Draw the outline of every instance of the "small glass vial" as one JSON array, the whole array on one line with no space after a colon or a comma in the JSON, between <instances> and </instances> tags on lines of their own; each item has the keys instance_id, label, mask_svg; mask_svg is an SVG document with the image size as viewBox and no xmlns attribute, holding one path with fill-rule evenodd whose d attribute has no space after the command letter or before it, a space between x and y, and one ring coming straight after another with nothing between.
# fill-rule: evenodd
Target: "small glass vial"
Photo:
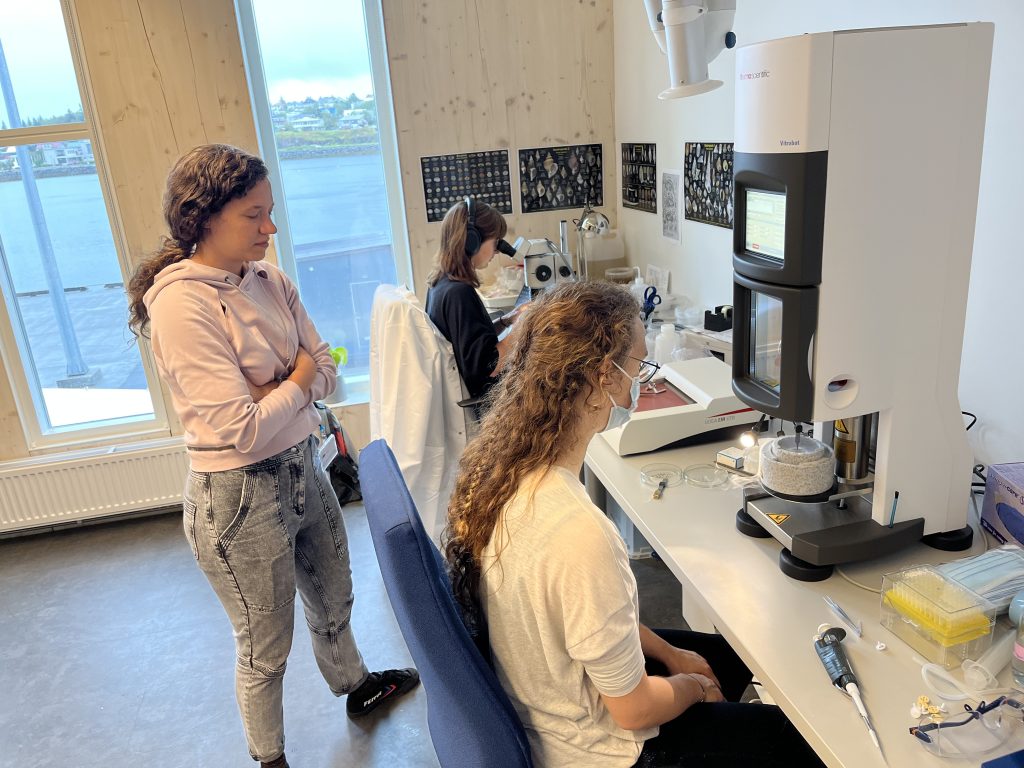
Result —
<instances>
[{"instance_id":1,"label":"small glass vial","mask_svg":"<svg viewBox=\"0 0 1024 768\"><path fill-rule=\"evenodd\" d=\"M1012 660L1011 661L1014 686L1020 690L1024 690L1024 619L1018 625Z\"/></svg>"}]
</instances>

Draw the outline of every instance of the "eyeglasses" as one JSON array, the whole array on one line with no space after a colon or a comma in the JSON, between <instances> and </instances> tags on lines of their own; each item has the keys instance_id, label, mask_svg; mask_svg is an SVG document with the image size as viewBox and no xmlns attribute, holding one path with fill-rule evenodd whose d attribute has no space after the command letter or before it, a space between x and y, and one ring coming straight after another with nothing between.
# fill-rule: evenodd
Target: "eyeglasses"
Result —
<instances>
[{"instance_id":1,"label":"eyeglasses","mask_svg":"<svg viewBox=\"0 0 1024 768\"><path fill-rule=\"evenodd\" d=\"M1024 702L1002 696L989 703L981 702L975 710L965 705L966 711L945 720L911 727L909 731L925 749L934 754L945 757L974 757L986 754L1002 746L1018 729L1024 720Z\"/></svg>"},{"instance_id":2,"label":"eyeglasses","mask_svg":"<svg viewBox=\"0 0 1024 768\"><path fill-rule=\"evenodd\" d=\"M638 375L638 379L639 383L644 384L650 381L660 369L661 366L655 362L629 356L629 359L639 361L641 364Z\"/></svg>"}]
</instances>

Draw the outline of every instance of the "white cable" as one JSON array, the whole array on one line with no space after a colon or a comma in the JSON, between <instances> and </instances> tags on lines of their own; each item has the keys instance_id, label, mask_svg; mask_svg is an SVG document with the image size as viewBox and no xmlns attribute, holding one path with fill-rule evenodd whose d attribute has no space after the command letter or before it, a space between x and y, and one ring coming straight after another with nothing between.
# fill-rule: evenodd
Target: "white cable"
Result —
<instances>
[{"instance_id":1,"label":"white cable","mask_svg":"<svg viewBox=\"0 0 1024 768\"><path fill-rule=\"evenodd\" d=\"M977 497L972 488L971 493L971 499L978 525L978 529L981 533L982 539L985 546L985 551L987 551L993 547L992 540L981 521L981 514L978 508Z\"/></svg>"},{"instance_id":2,"label":"white cable","mask_svg":"<svg viewBox=\"0 0 1024 768\"><path fill-rule=\"evenodd\" d=\"M881 588L876 589L856 581L849 576L840 568L837 565L834 569L836 573L850 583L857 587L876 594L881 594Z\"/></svg>"}]
</instances>

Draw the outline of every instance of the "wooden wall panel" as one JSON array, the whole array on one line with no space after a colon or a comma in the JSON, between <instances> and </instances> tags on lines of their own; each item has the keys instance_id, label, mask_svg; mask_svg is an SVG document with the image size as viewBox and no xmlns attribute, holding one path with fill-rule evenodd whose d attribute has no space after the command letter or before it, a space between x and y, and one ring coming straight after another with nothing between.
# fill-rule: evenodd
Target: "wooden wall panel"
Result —
<instances>
[{"instance_id":1,"label":"wooden wall panel","mask_svg":"<svg viewBox=\"0 0 1024 768\"><path fill-rule=\"evenodd\" d=\"M516 2L485 0L383 0L383 5L405 204L416 290L422 297L438 244L440 223L427 223L420 167L420 156L506 148L510 150L514 212L508 219L512 236L558 238L558 221L578 217L579 209L522 214L519 205L517 149L530 147L601 142L604 146L604 211L613 221L618 182L617 153L614 147L614 80L611 0L522 0Z\"/></svg>"},{"instance_id":2,"label":"wooden wall panel","mask_svg":"<svg viewBox=\"0 0 1024 768\"><path fill-rule=\"evenodd\" d=\"M133 262L154 248L164 230L160 205L166 173L178 155L201 143L229 142L256 152L257 143L232 0L91 0L78 3L77 10L100 134Z\"/></svg>"},{"instance_id":3,"label":"wooden wall panel","mask_svg":"<svg viewBox=\"0 0 1024 768\"><path fill-rule=\"evenodd\" d=\"M28 450L15 402L6 371L4 362L0 360L0 461L22 458L28 455Z\"/></svg>"}]
</instances>

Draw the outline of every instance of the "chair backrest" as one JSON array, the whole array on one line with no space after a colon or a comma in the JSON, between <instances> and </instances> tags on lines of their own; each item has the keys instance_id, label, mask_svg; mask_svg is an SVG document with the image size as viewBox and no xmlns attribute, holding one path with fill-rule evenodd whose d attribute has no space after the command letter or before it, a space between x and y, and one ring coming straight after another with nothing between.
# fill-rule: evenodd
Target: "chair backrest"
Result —
<instances>
[{"instance_id":1,"label":"chair backrest","mask_svg":"<svg viewBox=\"0 0 1024 768\"><path fill-rule=\"evenodd\" d=\"M476 648L460 617L439 552L424 530L393 453L385 442L377 439L361 452L360 473L367 519L387 592L409 650L419 671L428 702L428 724L432 742L442 768L532 768L530 748L523 726L495 675Z\"/></svg>"},{"instance_id":2,"label":"chair backrest","mask_svg":"<svg viewBox=\"0 0 1024 768\"><path fill-rule=\"evenodd\" d=\"M393 450L428 533L437 542L443 529L449 497L454 486L458 463L470 433L466 410L457 405L466 395L451 345L432 323L412 291L392 285L381 285L376 289L371 315L370 394L370 439L385 439Z\"/></svg>"}]
</instances>

